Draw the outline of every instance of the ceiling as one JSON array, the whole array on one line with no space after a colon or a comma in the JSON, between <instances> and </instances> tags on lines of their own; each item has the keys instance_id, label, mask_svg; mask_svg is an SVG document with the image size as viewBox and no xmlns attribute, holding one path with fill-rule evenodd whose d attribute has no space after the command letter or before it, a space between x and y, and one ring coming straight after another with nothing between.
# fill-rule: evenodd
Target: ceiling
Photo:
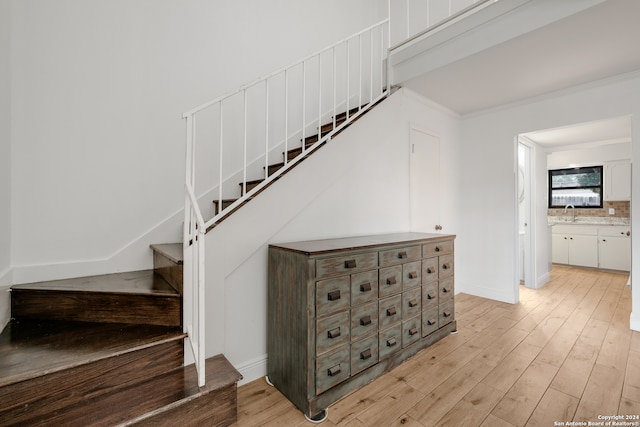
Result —
<instances>
[{"instance_id":1,"label":"ceiling","mask_svg":"<svg viewBox=\"0 0 640 427\"><path fill-rule=\"evenodd\" d=\"M467 57L435 69L403 83L403 85L460 114L464 115L610 77L640 70L640 26L637 21L640 16L640 0L607 0L600 4ZM611 121L578 126L573 134L568 127L555 135L563 140L554 139L548 132L536 132L530 139L539 139L540 143L558 145L583 143L586 132L595 132L605 141L626 137L630 140L630 125L626 130L626 134L617 127L625 120L615 119Z\"/></svg>"}]
</instances>

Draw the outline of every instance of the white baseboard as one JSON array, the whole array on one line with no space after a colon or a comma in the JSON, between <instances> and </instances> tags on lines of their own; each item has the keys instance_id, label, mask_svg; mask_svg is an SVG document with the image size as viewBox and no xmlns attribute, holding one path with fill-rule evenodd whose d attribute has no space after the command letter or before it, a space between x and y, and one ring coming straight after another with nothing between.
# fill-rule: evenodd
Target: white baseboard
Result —
<instances>
[{"instance_id":1,"label":"white baseboard","mask_svg":"<svg viewBox=\"0 0 640 427\"><path fill-rule=\"evenodd\" d=\"M546 284L551 280L549 271L546 273L538 277L536 281L536 289L540 288Z\"/></svg>"},{"instance_id":2,"label":"white baseboard","mask_svg":"<svg viewBox=\"0 0 640 427\"><path fill-rule=\"evenodd\" d=\"M480 286L466 287L457 283L456 284L456 293L460 292L465 293L476 296L489 299L512 304L519 302L514 300L515 296L505 292L491 288L484 287Z\"/></svg>"},{"instance_id":3,"label":"white baseboard","mask_svg":"<svg viewBox=\"0 0 640 427\"><path fill-rule=\"evenodd\" d=\"M263 355L248 361L236 367L243 377L239 382L238 385L242 385L266 376L267 370L267 354Z\"/></svg>"},{"instance_id":4,"label":"white baseboard","mask_svg":"<svg viewBox=\"0 0 640 427\"><path fill-rule=\"evenodd\" d=\"M640 331L640 314L632 312L630 316L630 329L636 331Z\"/></svg>"},{"instance_id":5,"label":"white baseboard","mask_svg":"<svg viewBox=\"0 0 640 427\"><path fill-rule=\"evenodd\" d=\"M10 301L11 297L10 292L10 286L0 286L0 331L2 331L9 321L11 317L11 306Z\"/></svg>"}]
</instances>

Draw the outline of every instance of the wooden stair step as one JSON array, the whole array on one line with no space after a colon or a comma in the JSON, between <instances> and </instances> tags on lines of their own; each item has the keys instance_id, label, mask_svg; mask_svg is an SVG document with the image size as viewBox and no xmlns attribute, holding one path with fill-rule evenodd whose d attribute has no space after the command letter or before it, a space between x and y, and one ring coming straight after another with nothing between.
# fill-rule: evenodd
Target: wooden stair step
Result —
<instances>
[{"instance_id":1,"label":"wooden stair step","mask_svg":"<svg viewBox=\"0 0 640 427\"><path fill-rule=\"evenodd\" d=\"M153 251L153 259L154 271L162 277L181 295L183 294L183 247L182 243L171 243L169 244L154 244L150 246Z\"/></svg>"},{"instance_id":2,"label":"wooden stair step","mask_svg":"<svg viewBox=\"0 0 640 427\"><path fill-rule=\"evenodd\" d=\"M180 367L183 363L184 341L185 335L179 327L147 325L54 321L12 320L0 335L0 425L38 425L34 420L77 403L84 398L99 398L118 389Z\"/></svg>"},{"instance_id":3,"label":"wooden stair step","mask_svg":"<svg viewBox=\"0 0 640 427\"><path fill-rule=\"evenodd\" d=\"M264 177L260 179L252 180L246 182L246 191L248 192L250 191L264 181ZM243 183L239 183L240 187L241 195L243 195L245 186L244 187Z\"/></svg>"},{"instance_id":4,"label":"wooden stair step","mask_svg":"<svg viewBox=\"0 0 640 427\"><path fill-rule=\"evenodd\" d=\"M12 317L19 319L42 319L99 322L152 324L170 326L181 326L181 296L163 277L151 270L140 271L70 279L11 286L11 307Z\"/></svg>"},{"instance_id":5,"label":"wooden stair step","mask_svg":"<svg viewBox=\"0 0 640 427\"><path fill-rule=\"evenodd\" d=\"M229 426L237 420L237 383L242 377L221 354L206 360L206 385L201 388L197 386L197 376L194 365L179 368L147 380L99 397L92 397L85 399L77 404L33 420L34 425L61 425L66 427L126 425L145 426Z\"/></svg>"}]
</instances>

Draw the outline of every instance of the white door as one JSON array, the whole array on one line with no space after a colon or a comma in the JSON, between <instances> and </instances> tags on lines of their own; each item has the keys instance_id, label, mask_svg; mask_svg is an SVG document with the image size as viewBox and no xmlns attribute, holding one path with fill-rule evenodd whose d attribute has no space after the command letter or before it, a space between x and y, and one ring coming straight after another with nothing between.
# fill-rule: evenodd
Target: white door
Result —
<instances>
[{"instance_id":1,"label":"white door","mask_svg":"<svg viewBox=\"0 0 640 427\"><path fill-rule=\"evenodd\" d=\"M410 165L411 231L432 232L441 231L440 214L440 139L435 134L412 126L410 130Z\"/></svg>"}]
</instances>

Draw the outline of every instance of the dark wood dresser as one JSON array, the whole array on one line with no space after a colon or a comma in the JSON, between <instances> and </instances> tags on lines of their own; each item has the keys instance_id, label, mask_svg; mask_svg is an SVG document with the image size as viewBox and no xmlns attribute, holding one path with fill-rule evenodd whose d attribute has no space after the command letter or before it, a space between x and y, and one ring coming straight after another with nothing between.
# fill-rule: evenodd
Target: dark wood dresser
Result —
<instances>
[{"instance_id":1,"label":"dark wood dresser","mask_svg":"<svg viewBox=\"0 0 640 427\"><path fill-rule=\"evenodd\" d=\"M454 235L415 233L392 234L277 244L269 246L268 275L268 380L310 418L320 418L330 404L395 367L414 354L456 330L454 311Z\"/></svg>"}]
</instances>

